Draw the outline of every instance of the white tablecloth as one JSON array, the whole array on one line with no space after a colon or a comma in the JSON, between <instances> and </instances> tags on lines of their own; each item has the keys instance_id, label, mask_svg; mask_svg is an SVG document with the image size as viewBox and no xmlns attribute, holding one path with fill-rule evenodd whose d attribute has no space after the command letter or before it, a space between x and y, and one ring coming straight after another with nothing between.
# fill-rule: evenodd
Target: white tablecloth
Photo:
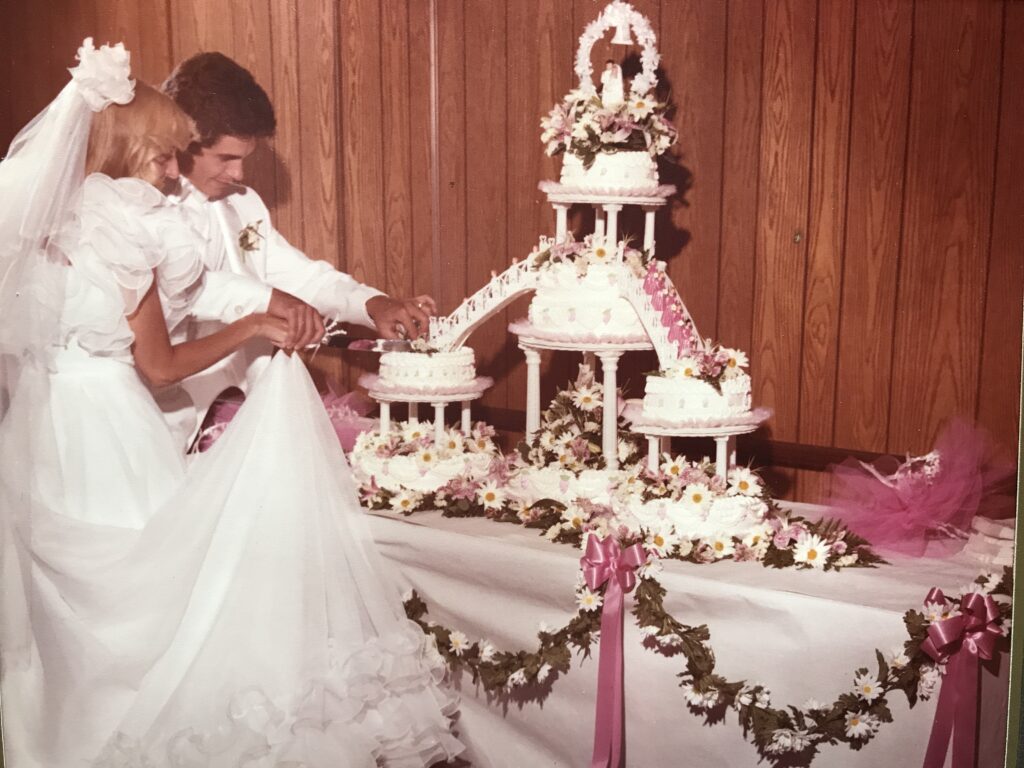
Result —
<instances>
[{"instance_id":1,"label":"white tablecloth","mask_svg":"<svg viewBox=\"0 0 1024 768\"><path fill-rule=\"evenodd\" d=\"M853 671L860 667L876 669L875 647L887 654L907 639L902 617L907 608L920 606L930 586L955 594L978 574L978 567L966 561L900 559L877 569L848 569L838 573L768 569L757 563L723 562L709 565L669 562L659 579L668 592L664 605L681 623L708 626L717 660L716 671L728 679L768 685L774 705L801 705L810 697L826 704L853 687ZM536 649L538 623L561 628L573 614L579 551L547 542L535 530L478 519L446 519L431 511L404 518L373 514L372 529L385 557L395 565L402 588L414 587L428 603L430 619L466 633L472 641L485 636L501 650ZM456 683L462 694L459 734L470 747L472 765L495 768L588 767L592 746L597 667L596 651L589 660L574 659L570 672L557 680L548 699L507 706L491 704L465 673ZM638 767L736 768L759 765L756 749L744 739L734 711L727 712L724 721L710 726L687 708L675 674L683 670L684 657L668 658L642 647L633 617L627 612L625 634L627 765ZM822 747L813 766L842 767L921 766L935 707L935 698L910 710L901 691L888 696L895 723L885 724L868 746L857 752L842 744ZM982 724L980 768L1001 765L1007 658L1002 658L1001 677L985 683L984 705L990 711Z\"/></svg>"}]
</instances>

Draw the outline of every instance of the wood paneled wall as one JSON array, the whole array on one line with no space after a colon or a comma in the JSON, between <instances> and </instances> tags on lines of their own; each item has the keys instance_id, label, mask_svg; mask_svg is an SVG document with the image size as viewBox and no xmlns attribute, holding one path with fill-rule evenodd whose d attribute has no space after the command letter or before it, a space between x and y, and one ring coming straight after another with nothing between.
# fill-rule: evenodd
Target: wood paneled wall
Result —
<instances>
[{"instance_id":1,"label":"wood paneled wall","mask_svg":"<svg viewBox=\"0 0 1024 768\"><path fill-rule=\"evenodd\" d=\"M677 164L662 173L685 190L659 221L657 246L703 334L750 351L757 402L776 410L766 434L777 441L881 452L925 452L951 414L975 416L1011 454L1017 448L1024 269L1024 4L1007 0L643 0L634 4L653 21L680 136ZM4 144L59 88L81 37L126 41L142 79L159 83L176 61L198 50L222 50L252 70L278 107L279 133L252 162L251 181L272 205L279 229L309 252L395 294L432 292L445 312L553 230L553 215L535 185L557 173L558 161L543 155L537 121L573 84L572 62L577 36L605 4L597 0L231 0L52 0L42 3L0 0L0 141ZM525 311L522 301L481 328L472 339L482 372L498 380L483 406L495 415L523 409L525 369L505 325ZM821 477L804 472L785 494L812 500L824 492ZM366 360L327 358L328 373L352 382ZM635 388L653 360L640 354L619 368ZM546 393L571 375L567 359L547 362ZM624 53L603 43L594 60Z\"/></svg>"}]
</instances>

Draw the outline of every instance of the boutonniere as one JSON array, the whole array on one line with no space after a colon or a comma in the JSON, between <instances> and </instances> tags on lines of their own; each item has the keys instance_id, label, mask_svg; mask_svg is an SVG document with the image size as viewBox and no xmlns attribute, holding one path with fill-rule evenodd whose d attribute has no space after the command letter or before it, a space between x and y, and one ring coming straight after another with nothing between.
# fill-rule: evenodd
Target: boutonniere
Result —
<instances>
[{"instance_id":1,"label":"boutonniere","mask_svg":"<svg viewBox=\"0 0 1024 768\"><path fill-rule=\"evenodd\" d=\"M249 224L240 231L238 238L238 245L243 254L249 252L257 250L259 246L259 241L264 236L258 231L263 220L259 220Z\"/></svg>"}]
</instances>

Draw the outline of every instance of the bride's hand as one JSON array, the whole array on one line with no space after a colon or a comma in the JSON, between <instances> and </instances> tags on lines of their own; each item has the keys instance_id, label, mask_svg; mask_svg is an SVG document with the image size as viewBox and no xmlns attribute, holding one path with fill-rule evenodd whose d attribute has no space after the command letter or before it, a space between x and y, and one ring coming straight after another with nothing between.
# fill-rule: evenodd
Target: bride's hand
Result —
<instances>
[{"instance_id":1,"label":"bride's hand","mask_svg":"<svg viewBox=\"0 0 1024 768\"><path fill-rule=\"evenodd\" d=\"M289 343L290 331L289 320L265 313L254 313L248 317L252 324L252 336L266 339L276 346L290 350Z\"/></svg>"}]
</instances>

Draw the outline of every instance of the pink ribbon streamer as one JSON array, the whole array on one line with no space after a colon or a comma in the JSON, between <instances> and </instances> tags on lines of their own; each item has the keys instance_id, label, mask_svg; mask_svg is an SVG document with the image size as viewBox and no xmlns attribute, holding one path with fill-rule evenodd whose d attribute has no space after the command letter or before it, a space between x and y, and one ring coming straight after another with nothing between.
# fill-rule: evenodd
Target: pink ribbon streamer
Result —
<instances>
[{"instance_id":1,"label":"pink ribbon streamer","mask_svg":"<svg viewBox=\"0 0 1024 768\"><path fill-rule=\"evenodd\" d=\"M938 663L947 664L924 762L923 768L940 768L944 765L951 736L953 743L952 768L969 768L974 765L974 751L977 733L977 717L980 659L991 660L997 640L1004 633L995 623L999 616L999 609L991 596L970 592L961 599L960 614L932 624L920 649ZM947 600L941 590L933 587L926 598L926 603L946 604Z\"/></svg>"},{"instance_id":2,"label":"pink ribbon streamer","mask_svg":"<svg viewBox=\"0 0 1024 768\"><path fill-rule=\"evenodd\" d=\"M591 768L618 768L624 764L625 750L623 631L624 597L636 584L635 569L646 561L647 553L639 543L623 549L612 537L600 539L592 535L588 537L581 565L586 583L593 592L607 582L602 609L594 743Z\"/></svg>"}]
</instances>

